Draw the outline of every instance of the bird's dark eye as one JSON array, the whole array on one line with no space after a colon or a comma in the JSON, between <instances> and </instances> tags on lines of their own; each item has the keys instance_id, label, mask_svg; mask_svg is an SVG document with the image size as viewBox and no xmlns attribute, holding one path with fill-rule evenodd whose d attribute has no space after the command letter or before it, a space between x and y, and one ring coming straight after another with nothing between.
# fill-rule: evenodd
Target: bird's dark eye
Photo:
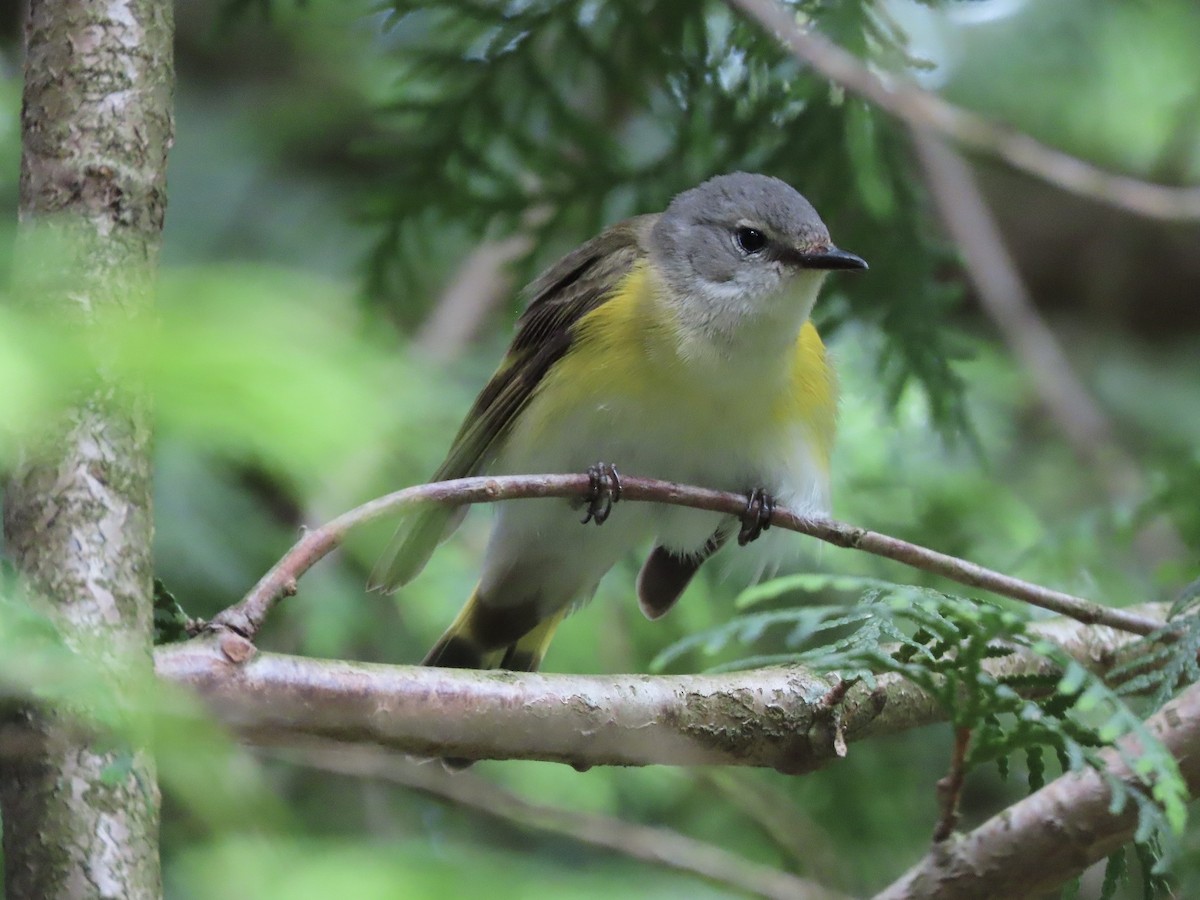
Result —
<instances>
[{"instance_id":1,"label":"bird's dark eye","mask_svg":"<svg viewBox=\"0 0 1200 900\"><path fill-rule=\"evenodd\" d=\"M748 227L738 227L734 234L737 245L742 252L748 255L752 255L761 251L767 245L767 238L761 231Z\"/></svg>"}]
</instances>

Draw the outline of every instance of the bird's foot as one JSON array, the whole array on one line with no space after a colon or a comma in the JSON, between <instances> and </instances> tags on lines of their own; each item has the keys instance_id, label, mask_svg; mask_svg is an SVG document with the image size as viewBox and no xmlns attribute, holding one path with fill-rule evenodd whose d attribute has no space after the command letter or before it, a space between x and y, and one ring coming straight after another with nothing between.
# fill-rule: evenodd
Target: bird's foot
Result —
<instances>
[{"instance_id":1,"label":"bird's foot","mask_svg":"<svg viewBox=\"0 0 1200 900\"><path fill-rule=\"evenodd\" d=\"M743 546L757 539L763 531L769 529L776 504L773 496L761 488L755 488L749 496L746 508L741 519L742 526L738 535L738 545Z\"/></svg>"},{"instance_id":2,"label":"bird's foot","mask_svg":"<svg viewBox=\"0 0 1200 900\"><path fill-rule=\"evenodd\" d=\"M590 483L589 492L586 496L587 508L582 524L594 521L596 525L601 525L607 520L614 504L620 500L622 491L620 476L615 466L604 462L599 462L589 467L587 471Z\"/></svg>"}]
</instances>

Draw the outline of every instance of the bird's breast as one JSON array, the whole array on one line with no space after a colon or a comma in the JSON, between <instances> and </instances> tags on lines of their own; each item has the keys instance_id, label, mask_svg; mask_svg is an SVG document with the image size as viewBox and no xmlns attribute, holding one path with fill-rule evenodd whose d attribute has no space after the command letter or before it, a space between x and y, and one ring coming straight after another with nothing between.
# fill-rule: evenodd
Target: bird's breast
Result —
<instances>
[{"instance_id":1,"label":"bird's breast","mask_svg":"<svg viewBox=\"0 0 1200 900\"><path fill-rule=\"evenodd\" d=\"M630 473L676 480L695 480L710 486L742 489L744 481L787 467L787 459L802 450L818 470L827 470L836 402L833 378L818 333L807 320L790 341L752 342L746 346L698 348L661 301L646 269L637 267L609 300L577 322L570 350L548 371L506 443L502 467L525 471L576 471L599 460L614 462Z\"/></svg>"}]
</instances>

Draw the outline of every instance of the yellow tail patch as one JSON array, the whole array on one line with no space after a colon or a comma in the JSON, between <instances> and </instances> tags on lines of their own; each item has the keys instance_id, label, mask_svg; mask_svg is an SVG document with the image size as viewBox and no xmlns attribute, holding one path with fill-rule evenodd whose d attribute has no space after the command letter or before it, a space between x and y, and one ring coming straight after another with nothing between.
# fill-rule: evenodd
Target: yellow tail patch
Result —
<instances>
[{"instance_id":1,"label":"yellow tail patch","mask_svg":"<svg viewBox=\"0 0 1200 900\"><path fill-rule=\"evenodd\" d=\"M567 613L565 608L539 623L536 627L507 649L499 666L507 670L532 672L537 671L546 653L558 626Z\"/></svg>"},{"instance_id":2,"label":"yellow tail patch","mask_svg":"<svg viewBox=\"0 0 1200 900\"><path fill-rule=\"evenodd\" d=\"M557 627L565 615L565 609L541 621L510 643L496 634L512 634L515 628L519 633L521 620L527 619L535 604L516 605L510 610L480 603L477 587L447 630L423 660L423 665L453 668L482 669L502 668L517 671L537 671Z\"/></svg>"}]
</instances>

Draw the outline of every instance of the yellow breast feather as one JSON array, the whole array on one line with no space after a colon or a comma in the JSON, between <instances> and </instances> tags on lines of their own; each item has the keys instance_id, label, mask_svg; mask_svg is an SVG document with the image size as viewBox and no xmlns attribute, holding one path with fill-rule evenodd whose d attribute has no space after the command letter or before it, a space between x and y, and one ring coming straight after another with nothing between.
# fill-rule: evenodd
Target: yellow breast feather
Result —
<instances>
[{"instance_id":1,"label":"yellow breast feather","mask_svg":"<svg viewBox=\"0 0 1200 900\"><path fill-rule=\"evenodd\" d=\"M584 410L598 417L634 410L649 419L677 422L677 442L706 441L719 434L771 440L798 426L806 432L820 464L827 469L833 441L836 398L835 379L826 361L825 348L813 324L805 322L792 351L775 366L763 366L764 378L746 378L747 373L687 358L681 351L684 330L658 298L653 276L645 264L639 264L619 283L611 298L578 321L572 347L547 374L527 412L525 440L537 441L561 429L562 423Z\"/></svg>"},{"instance_id":2,"label":"yellow breast feather","mask_svg":"<svg viewBox=\"0 0 1200 900\"><path fill-rule=\"evenodd\" d=\"M810 433L818 461L828 471L836 430L837 394L836 375L826 360L826 350L817 330L811 321L806 321L800 332L793 356L790 389L787 397L775 414L784 420L803 423Z\"/></svg>"}]
</instances>

